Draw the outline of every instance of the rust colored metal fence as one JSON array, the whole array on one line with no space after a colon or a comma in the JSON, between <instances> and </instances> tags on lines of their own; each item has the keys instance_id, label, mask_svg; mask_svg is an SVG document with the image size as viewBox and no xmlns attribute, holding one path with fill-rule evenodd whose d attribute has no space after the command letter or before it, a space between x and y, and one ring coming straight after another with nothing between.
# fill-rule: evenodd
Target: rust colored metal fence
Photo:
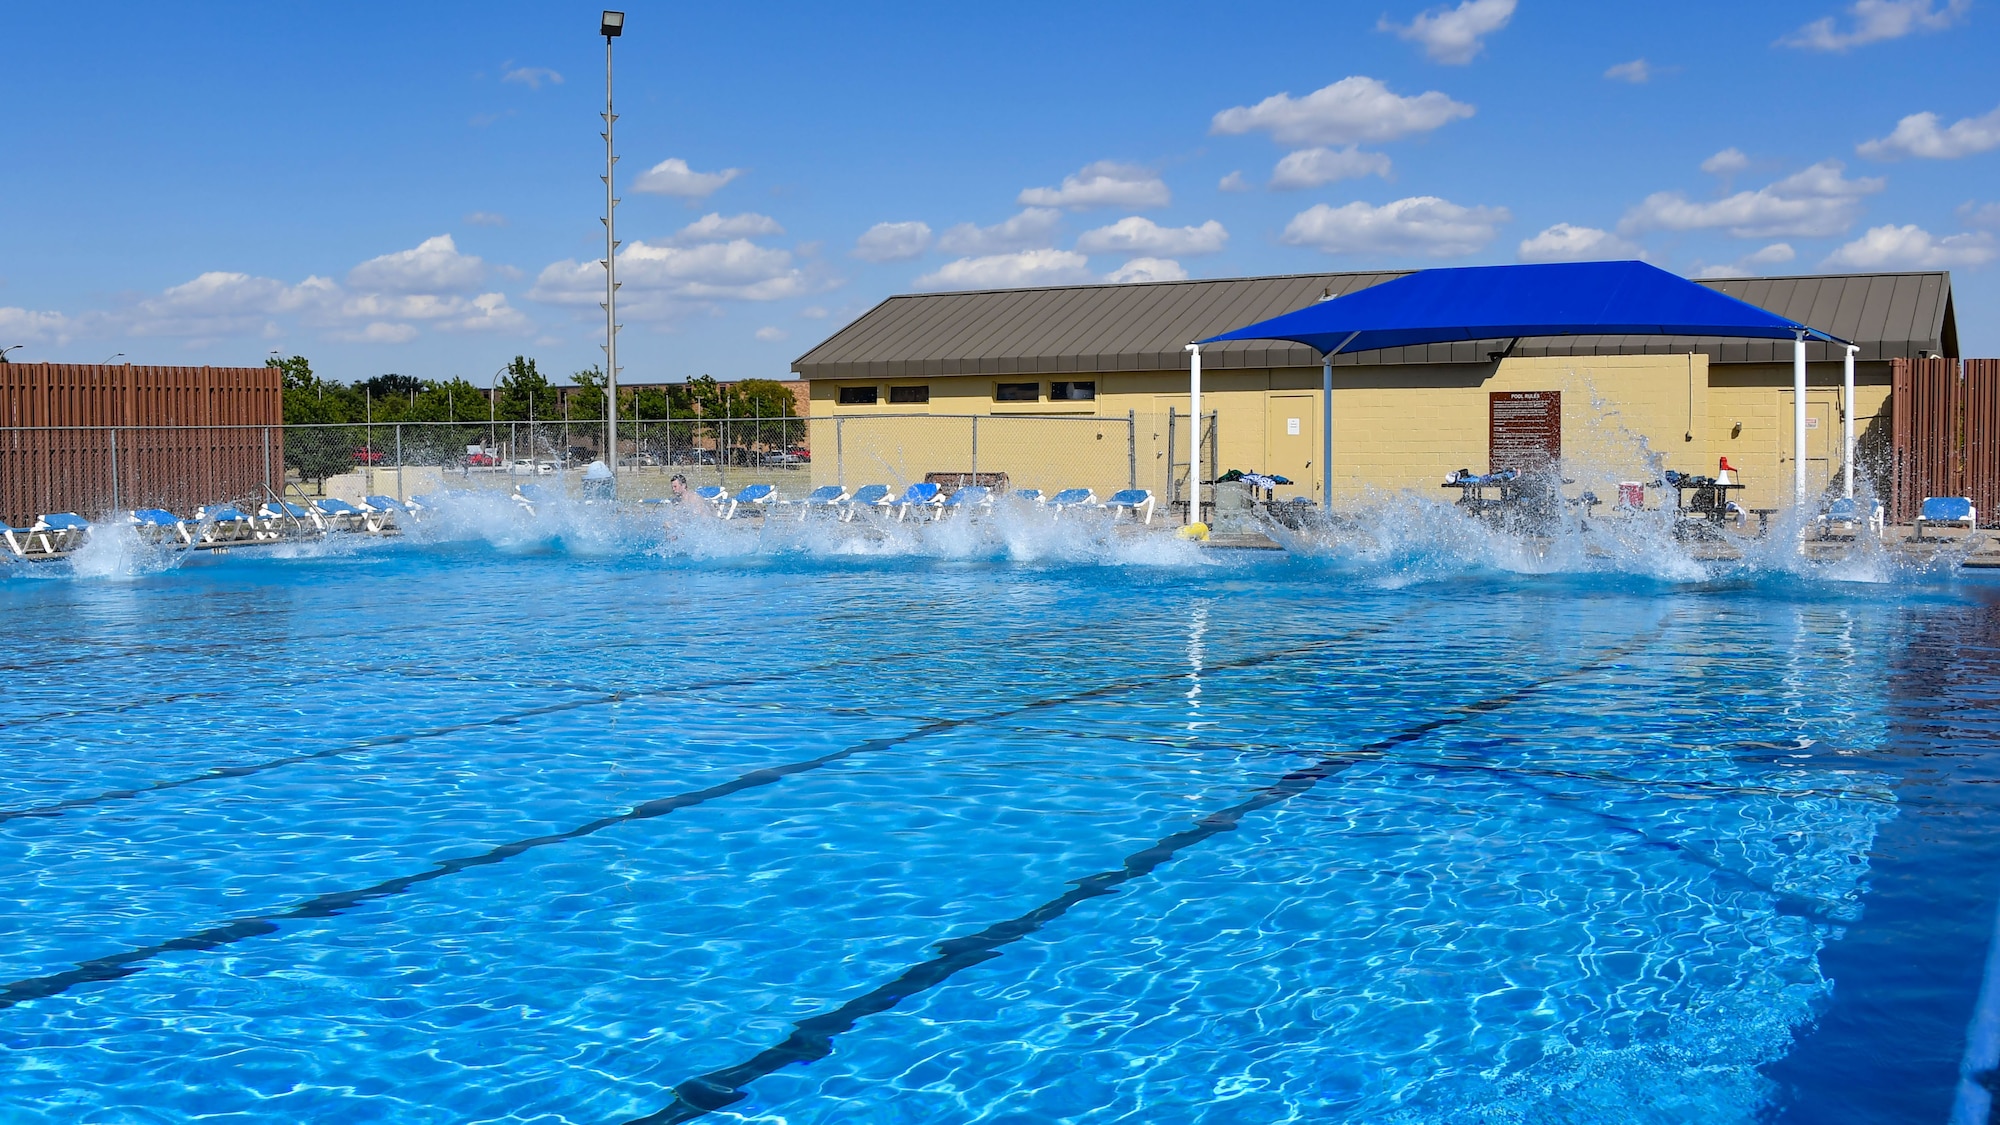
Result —
<instances>
[{"instance_id":1,"label":"rust colored metal fence","mask_svg":"<svg viewBox=\"0 0 2000 1125\"><path fill-rule=\"evenodd\" d=\"M18 526L44 513L73 511L92 516L118 508L169 507L259 495L284 479L281 372L268 368L160 367L0 363L0 517Z\"/></svg>"},{"instance_id":2,"label":"rust colored metal fence","mask_svg":"<svg viewBox=\"0 0 2000 1125\"><path fill-rule=\"evenodd\" d=\"M1890 484L1891 519L1899 524L1913 521L1925 497L1960 496L1971 498L1984 527L2000 526L2000 360L1900 359L1892 360L1892 480Z\"/></svg>"}]
</instances>

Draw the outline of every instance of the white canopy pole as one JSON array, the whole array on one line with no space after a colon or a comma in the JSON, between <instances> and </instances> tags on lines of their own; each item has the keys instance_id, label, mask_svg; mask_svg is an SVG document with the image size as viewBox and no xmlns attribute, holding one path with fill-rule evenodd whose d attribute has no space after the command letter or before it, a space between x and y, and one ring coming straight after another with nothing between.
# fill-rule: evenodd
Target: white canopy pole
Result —
<instances>
[{"instance_id":1,"label":"white canopy pole","mask_svg":"<svg viewBox=\"0 0 2000 1125\"><path fill-rule=\"evenodd\" d=\"M1201 440L1202 417L1201 412L1201 356L1198 344L1191 343L1185 346L1191 356L1190 379L1190 393L1192 424L1190 428L1190 497L1187 521L1189 525L1200 522Z\"/></svg>"},{"instance_id":2,"label":"white canopy pole","mask_svg":"<svg viewBox=\"0 0 2000 1125\"><path fill-rule=\"evenodd\" d=\"M1806 336L1804 329L1795 332L1795 347L1793 368L1795 401L1794 406L1794 441L1795 479L1794 504L1802 507L1805 502L1807 489L1806 462L1807 395Z\"/></svg>"},{"instance_id":3,"label":"white canopy pole","mask_svg":"<svg viewBox=\"0 0 2000 1125\"><path fill-rule=\"evenodd\" d=\"M1332 392L1332 355L1323 357L1323 402L1322 433L1323 443L1321 468L1323 484L1323 507L1330 514L1333 507L1332 457L1333 451L1332 425L1333 421Z\"/></svg>"},{"instance_id":4,"label":"white canopy pole","mask_svg":"<svg viewBox=\"0 0 2000 1125\"><path fill-rule=\"evenodd\" d=\"M1856 443L1855 430L1855 363L1858 346L1850 344L1845 347L1843 408L1844 422L1844 495L1851 500L1854 495L1854 463Z\"/></svg>"},{"instance_id":5,"label":"white canopy pole","mask_svg":"<svg viewBox=\"0 0 2000 1125\"><path fill-rule=\"evenodd\" d=\"M1359 335L1359 329L1352 332L1331 351L1323 354L1323 409L1322 426L1323 444L1322 457L1323 501L1325 510L1330 514L1333 507L1333 444L1332 359Z\"/></svg>"}]
</instances>

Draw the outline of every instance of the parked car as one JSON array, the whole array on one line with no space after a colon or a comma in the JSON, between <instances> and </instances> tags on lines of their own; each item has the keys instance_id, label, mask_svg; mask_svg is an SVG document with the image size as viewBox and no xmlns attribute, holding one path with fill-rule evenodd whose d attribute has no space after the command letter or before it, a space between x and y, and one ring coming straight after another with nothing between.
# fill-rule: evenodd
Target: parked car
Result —
<instances>
[{"instance_id":1,"label":"parked car","mask_svg":"<svg viewBox=\"0 0 2000 1125\"><path fill-rule=\"evenodd\" d=\"M497 455L483 452L467 453L466 462L468 466L485 468L496 467L501 463Z\"/></svg>"},{"instance_id":2,"label":"parked car","mask_svg":"<svg viewBox=\"0 0 2000 1125\"><path fill-rule=\"evenodd\" d=\"M765 454L762 461L768 465L793 466L805 463L803 458L794 453L786 451L773 451Z\"/></svg>"},{"instance_id":3,"label":"parked car","mask_svg":"<svg viewBox=\"0 0 2000 1125\"><path fill-rule=\"evenodd\" d=\"M509 464L509 474L526 476L543 475L552 475L556 470L555 465L549 461L538 461L519 457Z\"/></svg>"},{"instance_id":4,"label":"parked car","mask_svg":"<svg viewBox=\"0 0 2000 1125\"><path fill-rule=\"evenodd\" d=\"M365 445L355 449L353 455L355 463L359 465L377 465L386 460L386 455L381 451L374 450L371 446Z\"/></svg>"}]
</instances>

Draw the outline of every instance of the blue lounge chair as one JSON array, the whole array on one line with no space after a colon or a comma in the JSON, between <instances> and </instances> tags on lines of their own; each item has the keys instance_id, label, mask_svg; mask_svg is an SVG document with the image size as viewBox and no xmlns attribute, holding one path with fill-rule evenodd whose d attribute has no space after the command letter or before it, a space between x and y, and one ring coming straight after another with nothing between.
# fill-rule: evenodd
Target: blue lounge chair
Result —
<instances>
[{"instance_id":1,"label":"blue lounge chair","mask_svg":"<svg viewBox=\"0 0 2000 1125\"><path fill-rule=\"evenodd\" d=\"M340 499L328 497L317 500L314 505L329 529L380 533L389 525L390 519L388 512L375 512Z\"/></svg>"},{"instance_id":2,"label":"blue lounge chair","mask_svg":"<svg viewBox=\"0 0 2000 1125\"><path fill-rule=\"evenodd\" d=\"M747 507L756 510L761 514L766 512L776 496L775 486L768 483L754 483L740 490L731 498L722 514L724 519L733 519L739 510Z\"/></svg>"},{"instance_id":3,"label":"blue lounge chair","mask_svg":"<svg viewBox=\"0 0 2000 1125\"><path fill-rule=\"evenodd\" d=\"M326 526L317 511L281 500L273 500L262 505L256 514L262 525L262 529L268 536L277 537L293 533L304 533L308 526L316 533L325 530Z\"/></svg>"},{"instance_id":4,"label":"blue lounge chair","mask_svg":"<svg viewBox=\"0 0 2000 1125\"><path fill-rule=\"evenodd\" d=\"M940 487L937 483L927 481L910 484L900 499L895 502L898 523L904 521L913 508L924 514L934 515L941 506Z\"/></svg>"},{"instance_id":5,"label":"blue lounge chair","mask_svg":"<svg viewBox=\"0 0 2000 1125\"><path fill-rule=\"evenodd\" d=\"M158 508L136 509L128 514L128 522L142 538L157 544L170 536L181 545L191 545L194 541L194 535L183 520L170 511Z\"/></svg>"},{"instance_id":6,"label":"blue lounge chair","mask_svg":"<svg viewBox=\"0 0 2000 1125\"><path fill-rule=\"evenodd\" d=\"M1923 500L1919 514L1914 522L1913 540L1923 541L1925 527L1940 525L1963 525L1969 532L1977 527L1977 513L1971 499L1963 497L1928 497Z\"/></svg>"},{"instance_id":7,"label":"blue lounge chair","mask_svg":"<svg viewBox=\"0 0 2000 1125\"><path fill-rule=\"evenodd\" d=\"M847 498L847 493L841 485L830 484L816 488L804 498L796 502L801 508L800 520L804 520L814 509L829 510L838 510Z\"/></svg>"},{"instance_id":8,"label":"blue lounge chair","mask_svg":"<svg viewBox=\"0 0 2000 1125\"><path fill-rule=\"evenodd\" d=\"M1114 520L1122 513L1128 513L1149 525L1154 508L1154 500L1150 490L1141 488L1121 490L1115 493L1103 503L1103 507L1112 512Z\"/></svg>"},{"instance_id":9,"label":"blue lounge chair","mask_svg":"<svg viewBox=\"0 0 2000 1125\"><path fill-rule=\"evenodd\" d=\"M723 515L730 498L729 493L721 485L705 485L691 489L692 495L705 502L716 515Z\"/></svg>"},{"instance_id":10,"label":"blue lounge chair","mask_svg":"<svg viewBox=\"0 0 2000 1125\"><path fill-rule=\"evenodd\" d=\"M1059 515L1064 511L1073 508L1098 506L1093 490L1086 487L1061 490L1048 500L1047 505Z\"/></svg>"},{"instance_id":11,"label":"blue lounge chair","mask_svg":"<svg viewBox=\"0 0 2000 1125\"><path fill-rule=\"evenodd\" d=\"M888 486L879 484L863 486L841 504L841 521L850 523L857 512L863 509L884 508L893 503Z\"/></svg>"},{"instance_id":12,"label":"blue lounge chair","mask_svg":"<svg viewBox=\"0 0 2000 1125\"><path fill-rule=\"evenodd\" d=\"M368 495L357 505L367 516L371 517L378 531L391 526L399 526L406 520L412 523L417 522L416 512L422 507L414 501L401 501L385 495Z\"/></svg>"},{"instance_id":13,"label":"blue lounge chair","mask_svg":"<svg viewBox=\"0 0 2000 1125\"><path fill-rule=\"evenodd\" d=\"M214 508L203 506L197 509L194 518L198 527L197 537L199 544L209 546L249 541L253 542L263 538L254 519L233 505L221 505Z\"/></svg>"},{"instance_id":14,"label":"blue lounge chair","mask_svg":"<svg viewBox=\"0 0 2000 1125\"><path fill-rule=\"evenodd\" d=\"M29 528L4 528L4 538L10 550L20 557L59 555L72 551L83 544L88 535L90 527L88 521L73 513L42 514Z\"/></svg>"},{"instance_id":15,"label":"blue lounge chair","mask_svg":"<svg viewBox=\"0 0 2000 1125\"><path fill-rule=\"evenodd\" d=\"M1848 538L1858 534L1864 518L1860 504L1856 499L1843 497L1832 501L1817 519L1818 537L1824 539L1833 537L1834 524L1841 525ZM1882 505L1878 502L1871 502L1869 510L1865 517L1866 528L1878 535L1882 533L1885 521Z\"/></svg>"},{"instance_id":16,"label":"blue lounge chair","mask_svg":"<svg viewBox=\"0 0 2000 1125\"><path fill-rule=\"evenodd\" d=\"M517 484L513 497L531 515L536 514L537 505L551 504L558 498L542 486L532 483Z\"/></svg>"},{"instance_id":17,"label":"blue lounge chair","mask_svg":"<svg viewBox=\"0 0 2000 1125\"><path fill-rule=\"evenodd\" d=\"M947 514L958 512L970 512L978 510L990 510L993 504L993 498L989 487L973 485L959 488L943 501L940 513Z\"/></svg>"},{"instance_id":18,"label":"blue lounge chair","mask_svg":"<svg viewBox=\"0 0 2000 1125\"><path fill-rule=\"evenodd\" d=\"M1012 494L1011 499L1018 502L1039 507L1043 506L1045 502L1043 491L1039 489L1030 488L1017 490Z\"/></svg>"}]
</instances>

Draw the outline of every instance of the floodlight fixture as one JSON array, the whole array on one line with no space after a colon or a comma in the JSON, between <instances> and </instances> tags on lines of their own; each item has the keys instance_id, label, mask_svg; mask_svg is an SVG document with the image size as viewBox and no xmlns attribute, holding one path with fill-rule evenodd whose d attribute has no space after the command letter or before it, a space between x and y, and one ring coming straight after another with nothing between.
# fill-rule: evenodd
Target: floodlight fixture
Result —
<instances>
[{"instance_id":1,"label":"floodlight fixture","mask_svg":"<svg viewBox=\"0 0 2000 1125\"><path fill-rule=\"evenodd\" d=\"M601 15L600 34L609 39L621 36L625 17L625 12L605 10Z\"/></svg>"}]
</instances>

